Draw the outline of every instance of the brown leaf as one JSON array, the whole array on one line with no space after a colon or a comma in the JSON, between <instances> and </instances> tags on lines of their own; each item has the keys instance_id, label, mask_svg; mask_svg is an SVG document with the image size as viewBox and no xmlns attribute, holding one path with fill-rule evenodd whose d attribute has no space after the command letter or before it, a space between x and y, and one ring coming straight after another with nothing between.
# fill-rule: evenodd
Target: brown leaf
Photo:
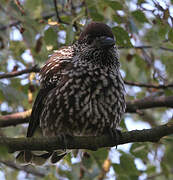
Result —
<instances>
[{"instance_id":1,"label":"brown leaf","mask_svg":"<svg viewBox=\"0 0 173 180\"><path fill-rule=\"evenodd\" d=\"M42 47L42 37L41 37L37 40L35 48L35 52L39 53Z\"/></svg>"},{"instance_id":2,"label":"brown leaf","mask_svg":"<svg viewBox=\"0 0 173 180\"><path fill-rule=\"evenodd\" d=\"M133 56L132 54L128 54L126 57L127 61L131 62L130 61L132 60Z\"/></svg>"}]
</instances>

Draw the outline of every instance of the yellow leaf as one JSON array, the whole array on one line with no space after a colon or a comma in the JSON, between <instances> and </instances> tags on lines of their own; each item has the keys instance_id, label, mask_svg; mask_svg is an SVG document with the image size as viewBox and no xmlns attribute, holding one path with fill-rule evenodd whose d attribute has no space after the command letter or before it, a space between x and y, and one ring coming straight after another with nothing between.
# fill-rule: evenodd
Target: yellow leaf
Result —
<instances>
[{"instance_id":1,"label":"yellow leaf","mask_svg":"<svg viewBox=\"0 0 173 180\"><path fill-rule=\"evenodd\" d=\"M49 18L48 23L49 25L56 26L56 25L59 26L60 25L57 21L53 21L50 19Z\"/></svg>"}]
</instances>

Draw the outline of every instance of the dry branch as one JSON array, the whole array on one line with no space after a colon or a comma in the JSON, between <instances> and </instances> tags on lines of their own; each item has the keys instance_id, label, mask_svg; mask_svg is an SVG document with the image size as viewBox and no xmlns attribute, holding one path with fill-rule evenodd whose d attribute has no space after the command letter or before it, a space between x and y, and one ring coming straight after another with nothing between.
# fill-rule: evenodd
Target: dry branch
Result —
<instances>
[{"instance_id":1,"label":"dry branch","mask_svg":"<svg viewBox=\"0 0 173 180\"><path fill-rule=\"evenodd\" d=\"M6 147L10 153L11 152L12 152L24 150L46 150L48 151L60 149L87 149L94 150L98 148L107 147L111 147L122 144L137 142L158 142L162 137L173 134L173 124L169 123L171 124L167 124L153 128L149 129L139 130L135 130L127 132L123 132L119 139L117 143L108 135L101 136L97 137L93 136L88 137L84 137L80 136L72 137L67 136L66 139L66 143L62 142L62 138L58 137L30 138L14 138L0 137L0 146Z\"/></svg>"}]
</instances>

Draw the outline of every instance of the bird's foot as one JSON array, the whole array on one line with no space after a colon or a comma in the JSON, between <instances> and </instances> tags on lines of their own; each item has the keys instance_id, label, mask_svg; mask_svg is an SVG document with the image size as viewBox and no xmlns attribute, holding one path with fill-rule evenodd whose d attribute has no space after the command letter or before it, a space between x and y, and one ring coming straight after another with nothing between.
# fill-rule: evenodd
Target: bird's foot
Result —
<instances>
[{"instance_id":1,"label":"bird's foot","mask_svg":"<svg viewBox=\"0 0 173 180\"><path fill-rule=\"evenodd\" d=\"M67 155L67 152L65 152L61 154L59 154L59 153L55 151L52 155L51 158L51 163L53 163L53 164L58 162L59 161L66 155Z\"/></svg>"},{"instance_id":2,"label":"bird's foot","mask_svg":"<svg viewBox=\"0 0 173 180\"><path fill-rule=\"evenodd\" d=\"M67 139L72 138L72 136L68 134L59 134L59 139L62 144L63 146L64 144L64 148L62 150L56 151L53 152L50 160L52 164L53 163L56 163L61 160L64 156L68 154L67 147L68 143Z\"/></svg>"},{"instance_id":3,"label":"bird's foot","mask_svg":"<svg viewBox=\"0 0 173 180\"><path fill-rule=\"evenodd\" d=\"M68 150L67 149L67 138L72 138L72 136L68 134L60 134L59 137L60 140L64 146L63 152L64 151Z\"/></svg>"},{"instance_id":4,"label":"bird's foot","mask_svg":"<svg viewBox=\"0 0 173 180\"><path fill-rule=\"evenodd\" d=\"M118 129L110 128L106 128L105 134L106 133L107 135L107 132L110 136L112 141L115 141L115 143L116 149L119 142L120 138L122 135L121 131Z\"/></svg>"}]
</instances>

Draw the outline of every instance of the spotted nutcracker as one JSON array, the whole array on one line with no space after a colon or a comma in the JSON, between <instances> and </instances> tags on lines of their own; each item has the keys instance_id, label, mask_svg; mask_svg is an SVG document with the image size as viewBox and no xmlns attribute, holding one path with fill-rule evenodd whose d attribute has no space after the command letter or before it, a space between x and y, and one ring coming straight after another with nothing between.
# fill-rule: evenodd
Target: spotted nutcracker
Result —
<instances>
[{"instance_id":1,"label":"spotted nutcracker","mask_svg":"<svg viewBox=\"0 0 173 180\"><path fill-rule=\"evenodd\" d=\"M103 23L97 22L91 22L83 31L80 35L78 41L71 46L64 47L54 52L50 57L46 63L41 69L40 74L40 80L41 88L34 103L27 133L27 137L32 137L39 126L44 136L63 136L67 135L74 136L96 136L101 135L107 132L115 132L120 122L122 116L125 111L124 84L119 70L120 66L117 49L112 31L110 27ZM36 156L28 151L20 153L17 158L19 159L23 154L26 162L33 161ZM58 156L52 152L37 156L46 159L52 155L52 162L55 162L66 154Z\"/></svg>"}]
</instances>

